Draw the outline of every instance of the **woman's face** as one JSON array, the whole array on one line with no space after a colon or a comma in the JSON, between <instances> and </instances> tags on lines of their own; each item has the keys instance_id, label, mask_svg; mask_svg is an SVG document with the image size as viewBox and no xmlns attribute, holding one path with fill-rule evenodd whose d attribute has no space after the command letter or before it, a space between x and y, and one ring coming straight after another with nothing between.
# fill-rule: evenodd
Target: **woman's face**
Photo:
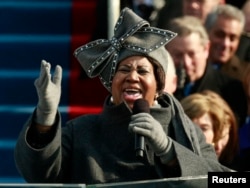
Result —
<instances>
[{"instance_id":1,"label":"woman's face","mask_svg":"<svg viewBox=\"0 0 250 188\"><path fill-rule=\"evenodd\" d=\"M212 144L213 144L214 135L213 126L212 120L209 114L207 113L203 114L201 117L197 118L194 118L192 121L198 125L202 130L205 136L206 140L207 143Z\"/></svg>"},{"instance_id":2,"label":"woman's face","mask_svg":"<svg viewBox=\"0 0 250 188\"><path fill-rule=\"evenodd\" d=\"M202 130L205 136L206 140L206 142L213 145L216 153L219 158L222 152L225 148L229 140L229 133L230 127L225 127L221 133L221 136L219 140L215 143L214 141L214 137L213 122L211 118L208 113L206 113L201 116L202 117L192 119L192 121L198 125Z\"/></svg>"},{"instance_id":3,"label":"woman's face","mask_svg":"<svg viewBox=\"0 0 250 188\"><path fill-rule=\"evenodd\" d=\"M112 82L112 92L113 100L114 104L118 105L125 101L132 110L134 101L140 98L147 100L150 106L152 106L157 93L156 94L157 87L156 78L155 78L153 65L151 63L146 57L138 56L132 56L120 62L117 69Z\"/></svg>"}]
</instances>

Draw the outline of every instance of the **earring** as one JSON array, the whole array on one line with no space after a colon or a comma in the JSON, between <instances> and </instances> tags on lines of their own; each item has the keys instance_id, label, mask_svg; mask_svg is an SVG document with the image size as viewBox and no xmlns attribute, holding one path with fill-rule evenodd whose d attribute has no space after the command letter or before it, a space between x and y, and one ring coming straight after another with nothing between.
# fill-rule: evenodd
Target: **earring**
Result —
<instances>
[{"instance_id":1,"label":"earring","mask_svg":"<svg viewBox=\"0 0 250 188\"><path fill-rule=\"evenodd\" d=\"M110 101L112 104L113 102L113 96L111 96Z\"/></svg>"},{"instance_id":2,"label":"earring","mask_svg":"<svg viewBox=\"0 0 250 188\"><path fill-rule=\"evenodd\" d=\"M153 106L158 105L158 103L157 99L158 95L155 95L154 100L154 101L153 105L155 105Z\"/></svg>"},{"instance_id":3,"label":"earring","mask_svg":"<svg viewBox=\"0 0 250 188\"><path fill-rule=\"evenodd\" d=\"M158 101L156 100L155 99L153 104L154 106L158 105Z\"/></svg>"}]
</instances>

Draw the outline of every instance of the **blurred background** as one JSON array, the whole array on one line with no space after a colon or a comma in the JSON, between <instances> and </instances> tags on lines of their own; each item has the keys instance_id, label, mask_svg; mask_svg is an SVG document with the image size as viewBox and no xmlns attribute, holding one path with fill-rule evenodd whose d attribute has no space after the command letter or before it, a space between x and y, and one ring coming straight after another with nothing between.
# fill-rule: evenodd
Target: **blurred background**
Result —
<instances>
[{"instance_id":1,"label":"blurred background","mask_svg":"<svg viewBox=\"0 0 250 188\"><path fill-rule=\"evenodd\" d=\"M96 5L98 0L1 0L0 3L0 119L1 123L0 132L0 183L19 182L24 182L16 169L13 156L13 151L17 137L23 125L35 108L37 101L37 96L33 81L38 78L41 60L44 59L51 62L53 71L56 64L60 64L63 68L62 99L61 97L60 109L64 121L79 115L89 113L96 113L101 110L102 104L107 92L101 84L98 79L91 79L87 78L73 55L73 51L78 47L90 41L96 24Z\"/></svg>"}]
</instances>

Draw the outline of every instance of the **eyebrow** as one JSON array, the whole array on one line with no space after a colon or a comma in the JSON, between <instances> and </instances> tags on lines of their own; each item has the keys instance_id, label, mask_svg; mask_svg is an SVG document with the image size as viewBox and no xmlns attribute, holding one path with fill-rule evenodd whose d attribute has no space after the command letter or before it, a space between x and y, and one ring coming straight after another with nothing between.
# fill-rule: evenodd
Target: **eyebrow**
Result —
<instances>
[{"instance_id":1,"label":"eyebrow","mask_svg":"<svg viewBox=\"0 0 250 188\"><path fill-rule=\"evenodd\" d=\"M137 65L137 68L150 68L150 66L148 65ZM133 67L133 64L123 64L125 65L120 65L117 67L124 67L122 66L127 67Z\"/></svg>"}]
</instances>

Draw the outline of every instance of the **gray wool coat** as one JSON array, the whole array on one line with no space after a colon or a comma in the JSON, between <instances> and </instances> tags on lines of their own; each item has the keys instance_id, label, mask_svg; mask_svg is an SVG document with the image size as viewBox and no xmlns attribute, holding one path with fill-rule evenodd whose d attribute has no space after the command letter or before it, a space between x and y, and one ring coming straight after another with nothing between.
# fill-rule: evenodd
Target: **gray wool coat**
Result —
<instances>
[{"instance_id":1,"label":"gray wool coat","mask_svg":"<svg viewBox=\"0 0 250 188\"><path fill-rule=\"evenodd\" d=\"M161 123L165 132L172 141L173 152L177 160L177 165L171 167L161 163L159 159L147 145L145 148L145 156L141 159L136 158L134 147L134 134L128 130L128 125L130 121L131 113L125 104L114 106L109 105L109 96L104 104L102 113L97 115L84 115L70 121L62 127L59 113L51 139L45 143L42 147L35 147L34 142L38 142L31 136L32 132L31 130L34 114L32 115L24 126L19 136L15 149L15 159L18 170L28 183L78 183L91 184L134 181L141 180L150 180L164 178L206 175L211 171L232 171L217 162L217 157L212 146L207 144L204 136L199 127L193 124L184 113L178 101L170 95L165 94L157 100L161 106L160 108L150 108L150 114Z\"/></svg>"}]
</instances>

